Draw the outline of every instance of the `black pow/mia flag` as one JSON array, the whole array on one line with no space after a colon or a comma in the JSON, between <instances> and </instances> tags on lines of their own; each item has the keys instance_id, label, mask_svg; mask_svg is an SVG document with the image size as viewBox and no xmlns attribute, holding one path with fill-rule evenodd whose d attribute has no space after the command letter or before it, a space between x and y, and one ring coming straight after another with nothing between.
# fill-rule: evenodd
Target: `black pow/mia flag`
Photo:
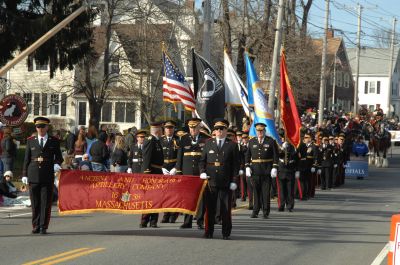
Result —
<instances>
[{"instance_id":1,"label":"black pow/mia flag","mask_svg":"<svg viewBox=\"0 0 400 265\"><path fill-rule=\"evenodd\" d=\"M225 110L225 96L224 83L217 73L205 59L199 55L192 49L193 78L194 86L194 94L196 98L196 114L211 131L213 124L213 120L217 118L224 118Z\"/></svg>"}]
</instances>

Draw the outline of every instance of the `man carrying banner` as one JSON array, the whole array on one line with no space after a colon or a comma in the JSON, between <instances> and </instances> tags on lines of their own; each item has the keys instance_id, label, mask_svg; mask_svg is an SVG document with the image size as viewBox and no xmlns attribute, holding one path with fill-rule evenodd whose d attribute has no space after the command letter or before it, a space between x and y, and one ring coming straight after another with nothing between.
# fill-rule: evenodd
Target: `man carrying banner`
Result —
<instances>
[{"instance_id":1,"label":"man carrying banner","mask_svg":"<svg viewBox=\"0 0 400 265\"><path fill-rule=\"evenodd\" d=\"M232 201L231 199L232 193L237 187L234 177L237 177L239 169L238 158L238 149L236 144L227 138L227 129L230 123L223 119L216 119L214 123L215 139L207 141L203 150L199 165L200 167L200 178L208 181L208 186L205 191L206 216L205 219L205 238L213 238L216 211L218 200L220 203L220 209L222 224L222 234L224 240L228 240L232 229L231 206Z\"/></svg>"},{"instance_id":2,"label":"man carrying banner","mask_svg":"<svg viewBox=\"0 0 400 265\"><path fill-rule=\"evenodd\" d=\"M128 164L128 168L127 173L141 173L142 171L143 157L143 145L146 135L146 131L142 130L138 130L136 134L136 143L132 143L132 144L129 148Z\"/></svg>"},{"instance_id":3,"label":"man carrying banner","mask_svg":"<svg viewBox=\"0 0 400 265\"><path fill-rule=\"evenodd\" d=\"M142 172L145 174L163 174L162 170L164 162L163 149L160 141L162 134L162 122L153 122L150 127L150 131L151 135L144 141L143 150L143 157ZM150 227L157 228L158 217L158 213L154 213L152 214L144 214L142 215L140 227L145 229L150 221Z\"/></svg>"},{"instance_id":4,"label":"man carrying banner","mask_svg":"<svg viewBox=\"0 0 400 265\"><path fill-rule=\"evenodd\" d=\"M164 122L164 135L161 139L161 144L163 148L164 162L162 170L164 175L175 175L176 173L175 165L177 160L177 156L179 145L179 138L173 134L174 132L176 124L173 120L169 120ZM166 212L163 216L161 223L174 223L178 217L179 213Z\"/></svg>"},{"instance_id":5,"label":"man carrying banner","mask_svg":"<svg viewBox=\"0 0 400 265\"><path fill-rule=\"evenodd\" d=\"M63 159L60 148L60 144L58 139L48 135L48 132L50 120L44 117L36 117L34 121L37 133L37 136L28 137L27 141L23 169L23 176L22 180L25 184L29 183L29 190L32 208L32 218L33 234L47 234L47 231L50 219L54 182L54 172L60 170Z\"/></svg>"},{"instance_id":6,"label":"man carrying banner","mask_svg":"<svg viewBox=\"0 0 400 265\"><path fill-rule=\"evenodd\" d=\"M199 167L199 163L201 156L205 143L209 137L204 134L200 133L201 119L195 118L188 119L189 134L182 136L178 151L177 158L177 162L175 167L177 174L198 176L200 175ZM198 207L197 218L197 224L199 229L203 229L204 215L204 200L202 199ZM179 227L183 229L186 228L192 228L192 224L193 216L185 213L184 219L184 223Z\"/></svg>"},{"instance_id":7,"label":"man carrying banner","mask_svg":"<svg viewBox=\"0 0 400 265\"><path fill-rule=\"evenodd\" d=\"M267 126L263 123L257 123L255 126L257 136L250 140L245 159L246 171L246 176L252 179L254 195L254 206L251 218L257 218L261 208L263 211L263 217L268 218L270 211L270 200L271 178L272 177L274 182L277 176L278 158L278 147L276 141L265 134L265 128Z\"/></svg>"}]
</instances>

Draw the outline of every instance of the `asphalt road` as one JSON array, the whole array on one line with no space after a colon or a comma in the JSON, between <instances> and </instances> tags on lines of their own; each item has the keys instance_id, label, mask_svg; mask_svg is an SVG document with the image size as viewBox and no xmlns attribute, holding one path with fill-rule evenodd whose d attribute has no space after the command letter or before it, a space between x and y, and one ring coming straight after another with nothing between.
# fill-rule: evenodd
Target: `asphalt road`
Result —
<instances>
[{"instance_id":1,"label":"asphalt road","mask_svg":"<svg viewBox=\"0 0 400 265\"><path fill-rule=\"evenodd\" d=\"M10 209L0 208L0 264L175 264L273 264L298 265L343 264L359 265L371 264L388 241L391 215L399 212L400 190L400 155L395 154L390 160L390 168L384 169L370 168L370 177L364 180L348 179L344 187L328 191L318 191L315 199L296 203L294 212L277 212L276 202L272 204L270 219L250 219L250 210L238 209L233 212L233 231L230 241L222 240L220 229L216 231L212 240L202 238L202 231L196 229L182 230L178 228L183 218L179 218L177 224L160 224L160 228L139 229L139 215L93 214L58 217L57 207L53 207L53 213L48 236L30 235L30 218L29 209Z\"/></svg>"}]
</instances>

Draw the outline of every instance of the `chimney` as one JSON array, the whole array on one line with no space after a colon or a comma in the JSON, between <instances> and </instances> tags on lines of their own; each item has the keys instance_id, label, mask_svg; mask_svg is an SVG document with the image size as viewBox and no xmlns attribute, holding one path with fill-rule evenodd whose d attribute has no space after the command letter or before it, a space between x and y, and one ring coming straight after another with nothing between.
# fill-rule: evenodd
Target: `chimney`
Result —
<instances>
[{"instance_id":1,"label":"chimney","mask_svg":"<svg viewBox=\"0 0 400 265\"><path fill-rule=\"evenodd\" d=\"M327 28L327 35L326 33L327 39L335 38L334 37L334 30L331 26L328 30Z\"/></svg>"},{"instance_id":2,"label":"chimney","mask_svg":"<svg viewBox=\"0 0 400 265\"><path fill-rule=\"evenodd\" d=\"M190 10L193 11L194 11L195 7L195 1L193 0L186 0L185 3L185 7Z\"/></svg>"}]
</instances>

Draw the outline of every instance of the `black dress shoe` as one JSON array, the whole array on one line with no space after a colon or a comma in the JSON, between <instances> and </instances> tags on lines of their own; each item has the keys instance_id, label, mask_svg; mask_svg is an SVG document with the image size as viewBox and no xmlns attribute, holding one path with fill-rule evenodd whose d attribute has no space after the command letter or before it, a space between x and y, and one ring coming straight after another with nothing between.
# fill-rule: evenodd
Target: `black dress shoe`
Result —
<instances>
[{"instance_id":1,"label":"black dress shoe","mask_svg":"<svg viewBox=\"0 0 400 265\"><path fill-rule=\"evenodd\" d=\"M151 224L150 227L155 228L160 228L156 225L158 224Z\"/></svg>"},{"instance_id":2,"label":"black dress shoe","mask_svg":"<svg viewBox=\"0 0 400 265\"><path fill-rule=\"evenodd\" d=\"M230 240L229 236L223 236L223 240Z\"/></svg>"},{"instance_id":3,"label":"black dress shoe","mask_svg":"<svg viewBox=\"0 0 400 265\"><path fill-rule=\"evenodd\" d=\"M42 234L47 234L47 230L44 228L40 228L40 234L41 234L44 235Z\"/></svg>"},{"instance_id":4,"label":"black dress shoe","mask_svg":"<svg viewBox=\"0 0 400 265\"><path fill-rule=\"evenodd\" d=\"M289 212L293 212L293 209L288 209Z\"/></svg>"},{"instance_id":5,"label":"black dress shoe","mask_svg":"<svg viewBox=\"0 0 400 265\"><path fill-rule=\"evenodd\" d=\"M197 226L199 230L204 230L204 228L203 224L198 224Z\"/></svg>"},{"instance_id":6,"label":"black dress shoe","mask_svg":"<svg viewBox=\"0 0 400 265\"><path fill-rule=\"evenodd\" d=\"M263 217L263 219L268 219L269 217L269 215L268 214L264 214Z\"/></svg>"},{"instance_id":7,"label":"black dress shoe","mask_svg":"<svg viewBox=\"0 0 400 265\"><path fill-rule=\"evenodd\" d=\"M183 224L179 227L182 229L192 228L192 225L188 224Z\"/></svg>"},{"instance_id":8,"label":"black dress shoe","mask_svg":"<svg viewBox=\"0 0 400 265\"><path fill-rule=\"evenodd\" d=\"M254 213L252 213L250 217L251 218L258 218L258 214Z\"/></svg>"},{"instance_id":9,"label":"black dress shoe","mask_svg":"<svg viewBox=\"0 0 400 265\"><path fill-rule=\"evenodd\" d=\"M284 208L279 208L278 210L279 212L283 212L284 210Z\"/></svg>"},{"instance_id":10,"label":"black dress shoe","mask_svg":"<svg viewBox=\"0 0 400 265\"><path fill-rule=\"evenodd\" d=\"M30 232L33 234L38 234L40 232L40 228L38 227L37 227Z\"/></svg>"},{"instance_id":11,"label":"black dress shoe","mask_svg":"<svg viewBox=\"0 0 400 265\"><path fill-rule=\"evenodd\" d=\"M147 224L142 224L141 222L140 227L141 228L147 228Z\"/></svg>"},{"instance_id":12,"label":"black dress shoe","mask_svg":"<svg viewBox=\"0 0 400 265\"><path fill-rule=\"evenodd\" d=\"M203 236L204 238L211 239L213 238L213 235L211 234L205 233Z\"/></svg>"}]
</instances>

